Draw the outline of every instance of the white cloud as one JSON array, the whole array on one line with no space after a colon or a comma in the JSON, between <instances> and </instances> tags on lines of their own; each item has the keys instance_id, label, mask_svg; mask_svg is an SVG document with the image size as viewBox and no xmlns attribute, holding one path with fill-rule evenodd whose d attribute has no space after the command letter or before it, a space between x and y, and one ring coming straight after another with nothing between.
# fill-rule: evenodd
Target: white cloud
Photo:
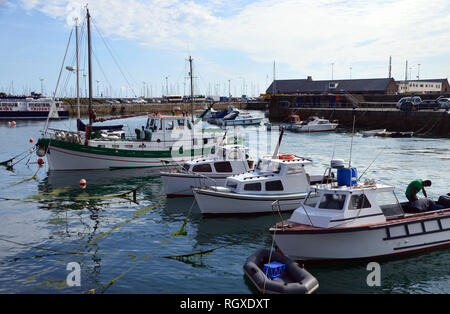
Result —
<instances>
[{"instance_id":1,"label":"white cloud","mask_svg":"<svg viewBox=\"0 0 450 314\"><path fill-rule=\"evenodd\" d=\"M450 29L450 5L447 1L435 0L363 1L320 0L264 0L242 3L236 0L225 2L220 1L142 0L97 0L88 4L94 20L107 35L135 40L148 47L163 47L174 50L185 50L187 46L195 50L210 49L234 49L242 52L255 61L268 62L275 60L288 65L295 73L305 73L315 66L321 76L328 75L330 62L335 62L335 70L347 73L349 64L386 62L391 54L395 60L426 58L450 53L450 43L448 36ZM73 0L28 0L20 2L25 10L38 10L54 18L65 19L71 24L74 16L81 13L85 1ZM374 68L372 76L386 72L385 68L378 70Z\"/></svg>"}]
</instances>

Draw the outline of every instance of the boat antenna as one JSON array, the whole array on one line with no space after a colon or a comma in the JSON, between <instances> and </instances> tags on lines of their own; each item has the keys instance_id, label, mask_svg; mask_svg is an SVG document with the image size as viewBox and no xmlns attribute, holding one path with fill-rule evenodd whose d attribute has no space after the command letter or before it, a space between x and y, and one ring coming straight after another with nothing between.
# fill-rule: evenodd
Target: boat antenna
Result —
<instances>
[{"instance_id":1,"label":"boat antenna","mask_svg":"<svg viewBox=\"0 0 450 314\"><path fill-rule=\"evenodd\" d=\"M358 182L361 178L367 171L369 169L379 156L384 150L384 149L380 151L369 165L364 171L358 178L357 180Z\"/></svg>"},{"instance_id":2,"label":"boat antenna","mask_svg":"<svg viewBox=\"0 0 450 314\"><path fill-rule=\"evenodd\" d=\"M355 129L355 121L356 117L354 109L353 110L353 124L352 133L351 142L350 151L349 164L349 168L351 168L351 164L352 152L353 141Z\"/></svg>"},{"instance_id":3,"label":"boat antenna","mask_svg":"<svg viewBox=\"0 0 450 314\"><path fill-rule=\"evenodd\" d=\"M280 135L275 150L273 154L272 159L276 159L278 154L279 149L281 142L284 132L284 127L281 127Z\"/></svg>"}]
</instances>

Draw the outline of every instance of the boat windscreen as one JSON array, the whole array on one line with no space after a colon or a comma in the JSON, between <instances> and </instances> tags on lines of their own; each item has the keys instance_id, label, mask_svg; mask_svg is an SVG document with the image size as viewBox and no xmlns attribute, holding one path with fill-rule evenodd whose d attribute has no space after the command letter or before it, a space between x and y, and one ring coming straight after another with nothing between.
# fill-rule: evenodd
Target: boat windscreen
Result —
<instances>
[{"instance_id":1,"label":"boat windscreen","mask_svg":"<svg viewBox=\"0 0 450 314\"><path fill-rule=\"evenodd\" d=\"M393 191L388 191L384 192L378 192L376 196L377 205L380 207L386 217L399 215L403 214L403 211Z\"/></svg>"},{"instance_id":2,"label":"boat windscreen","mask_svg":"<svg viewBox=\"0 0 450 314\"><path fill-rule=\"evenodd\" d=\"M270 172L279 173L280 169L280 165L278 162L274 162L270 160L260 160L257 165L256 169L262 172Z\"/></svg>"}]
</instances>

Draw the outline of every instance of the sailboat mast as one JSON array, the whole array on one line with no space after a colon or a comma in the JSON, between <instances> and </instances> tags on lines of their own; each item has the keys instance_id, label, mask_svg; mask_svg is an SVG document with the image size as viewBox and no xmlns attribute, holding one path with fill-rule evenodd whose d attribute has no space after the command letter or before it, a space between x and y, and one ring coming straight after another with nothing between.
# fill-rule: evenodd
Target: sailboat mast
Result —
<instances>
[{"instance_id":1,"label":"sailboat mast","mask_svg":"<svg viewBox=\"0 0 450 314\"><path fill-rule=\"evenodd\" d=\"M91 53L91 42L90 21L90 16L88 8L87 11L87 22L88 42L88 64L89 84L89 100L88 105L89 123L89 127L91 127L93 122L92 119L92 113L91 115L92 107L92 74Z\"/></svg>"},{"instance_id":2,"label":"sailboat mast","mask_svg":"<svg viewBox=\"0 0 450 314\"><path fill-rule=\"evenodd\" d=\"M76 75L77 97L77 119L80 120L80 109L79 90L79 56L78 37L78 18L75 19L76 40Z\"/></svg>"},{"instance_id":3,"label":"sailboat mast","mask_svg":"<svg viewBox=\"0 0 450 314\"><path fill-rule=\"evenodd\" d=\"M190 80L191 98L191 117L193 123L194 121L194 98L193 81L193 75L192 70L193 72L192 63L192 58L190 55L189 59L190 67Z\"/></svg>"}]
</instances>

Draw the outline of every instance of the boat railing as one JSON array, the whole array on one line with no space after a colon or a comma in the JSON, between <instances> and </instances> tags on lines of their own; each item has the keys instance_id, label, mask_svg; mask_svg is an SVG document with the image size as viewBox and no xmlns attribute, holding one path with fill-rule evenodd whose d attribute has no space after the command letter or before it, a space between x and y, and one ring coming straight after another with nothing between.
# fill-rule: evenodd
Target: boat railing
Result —
<instances>
[{"instance_id":1,"label":"boat railing","mask_svg":"<svg viewBox=\"0 0 450 314\"><path fill-rule=\"evenodd\" d=\"M283 230L287 227L290 225L284 223L285 220L283 219L282 214L281 206L294 205L299 207L303 205L303 200L281 200L281 202L278 198L278 200L273 201L271 205L272 213L274 221L274 225L281 227ZM277 216L280 220L280 222L277 222Z\"/></svg>"}]
</instances>

